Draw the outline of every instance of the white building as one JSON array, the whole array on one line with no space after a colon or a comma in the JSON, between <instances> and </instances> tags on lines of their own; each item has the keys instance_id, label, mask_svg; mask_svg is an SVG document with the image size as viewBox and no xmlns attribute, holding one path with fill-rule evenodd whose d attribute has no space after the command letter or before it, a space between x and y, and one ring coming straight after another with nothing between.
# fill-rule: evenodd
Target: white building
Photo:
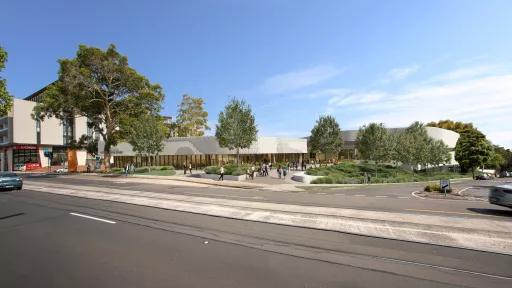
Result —
<instances>
[{"instance_id":1,"label":"white building","mask_svg":"<svg viewBox=\"0 0 512 288\"><path fill-rule=\"evenodd\" d=\"M86 118L81 117L67 121L62 121L55 118L47 118L43 121L36 121L31 116L34 107L37 103L39 96L44 90L43 89L24 99L14 99L12 108L7 116L0 118L0 167L1 171L37 170L48 166L48 159L44 155L45 150L53 152L53 159L51 164L56 166L65 165L68 159L68 152L67 145L72 139L77 140L81 135L90 133L93 131L88 131ZM85 165L87 156L85 151L77 151L76 155L79 168Z\"/></svg>"},{"instance_id":2,"label":"white building","mask_svg":"<svg viewBox=\"0 0 512 288\"><path fill-rule=\"evenodd\" d=\"M172 165L176 167L180 167L185 163L190 163L195 167L201 167L236 161L236 151L225 148L221 148L214 136L206 136L202 137L176 137L165 140L164 148L157 158L157 165ZM307 157L307 140L299 138L260 137L252 144L250 148L240 150L240 160L245 163L270 161L273 162L296 161L300 162ZM127 143L121 143L111 149L112 158L111 161L115 167L122 167L127 163L134 163L138 166L148 165L148 159L138 156L132 149L131 145ZM103 152L104 142L100 141L98 147L98 151Z\"/></svg>"}]
</instances>

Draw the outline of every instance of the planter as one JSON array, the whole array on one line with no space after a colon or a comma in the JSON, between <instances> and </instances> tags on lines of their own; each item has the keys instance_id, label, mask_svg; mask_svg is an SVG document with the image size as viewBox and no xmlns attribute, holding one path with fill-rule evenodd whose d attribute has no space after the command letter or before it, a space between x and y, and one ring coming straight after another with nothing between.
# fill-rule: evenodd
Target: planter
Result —
<instances>
[{"instance_id":1,"label":"planter","mask_svg":"<svg viewBox=\"0 0 512 288\"><path fill-rule=\"evenodd\" d=\"M246 179L246 175L235 176L231 175L224 175L224 180L237 181L245 181ZM220 175L216 174L199 174L199 177L202 178L207 179L218 180Z\"/></svg>"}]
</instances>

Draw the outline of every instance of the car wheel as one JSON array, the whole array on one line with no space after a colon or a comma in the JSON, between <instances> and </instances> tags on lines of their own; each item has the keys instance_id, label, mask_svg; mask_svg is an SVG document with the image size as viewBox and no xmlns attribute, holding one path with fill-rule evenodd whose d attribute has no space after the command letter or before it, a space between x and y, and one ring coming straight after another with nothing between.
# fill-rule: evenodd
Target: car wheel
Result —
<instances>
[{"instance_id":1,"label":"car wheel","mask_svg":"<svg viewBox=\"0 0 512 288\"><path fill-rule=\"evenodd\" d=\"M17 186L16 190L22 190L22 186L18 187Z\"/></svg>"}]
</instances>

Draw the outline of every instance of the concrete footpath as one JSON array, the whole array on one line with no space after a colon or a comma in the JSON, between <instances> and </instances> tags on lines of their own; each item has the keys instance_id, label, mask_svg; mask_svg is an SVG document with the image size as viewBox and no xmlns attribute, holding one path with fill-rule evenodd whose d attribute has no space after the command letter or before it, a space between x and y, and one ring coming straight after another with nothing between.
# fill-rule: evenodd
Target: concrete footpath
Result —
<instances>
[{"instance_id":1,"label":"concrete footpath","mask_svg":"<svg viewBox=\"0 0 512 288\"><path fill-rule=\"evenodd\" d=\"M363 210L306 206L260 202L233 200L160 193L99 187L76 186L63 184L48 184L42 185L28 184L24 187L30 190L72 196L126 203L229 218L334 231L400 240L448 246L507 254L512 255L512 223L488 219L471 219L460 217L369 211Z\"/></svg>"}]
</instances>

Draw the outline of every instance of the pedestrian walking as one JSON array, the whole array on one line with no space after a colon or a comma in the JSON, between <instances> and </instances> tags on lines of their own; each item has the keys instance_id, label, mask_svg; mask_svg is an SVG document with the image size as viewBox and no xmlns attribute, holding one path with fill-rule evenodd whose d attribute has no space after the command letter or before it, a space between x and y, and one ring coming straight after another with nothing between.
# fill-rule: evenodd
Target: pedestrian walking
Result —
<instances>
[{"instance_id":1,"label":"pedestrian walking","mask_svg":"<svg viewBox=\"0 0 512 288\"><path fill-rule=\"evenodd\" d=\"M271 172L272 168L272 162L269 162L269 169Z\"/></svg>"},{"instance_id":2,"label":"pedestrian walking","mask_svg":"<svg viewBox=\"0 0 512 288\"><path fill-rule=\"evenodd\" d=\"M220 176L218 180L219 181L223 180L221 181L223 181L224 173L224 168L222 165L220 168Z\"/></svg>"},{"instance_id":3,"label":"pedestrian walking","mask_svg":"<svg viewBox=\"0 0 512 288\"><path fill-rule=\"evenodd\" d=\"M255 165L253 164L251 168L251 176L252 180L254 180L255 172Z\"/></svg>"},{"instance_id":4,"label":"pedestrian walking","mask_svg":"<svg viewBox=\"0 0 512 288\"><path fill-rule=\"evenodd\" d=\"M184 174L187 174L187 166L185 161L183 164L183 168Z\"/></svg>"},{"instance_id":5,"label":"pedestrian walking","mask_svg":"<svg viewBox=\"0 0 512 288\"><path fill-rule=\"evenodd\" d=\"M128 162L125 166L125 176L128 176L129 170L129 164Z\"/></svg>"},{"instance_id":6,"label":"pedestrian walking","mask_svg":"<svg viewBox=\"0 0 512 288\"><path fill-rule=\"evenodd\" d=\"M278 165L277 170L279 180L280 178L281 180L281 176L282 170L281 165Z\"/></svg>"},{"instance_id":7,"label":"pedestrian walking","mask_svg":"<svg viewBox=\"0 0 512 288\"><path fill-rule=\"evenodd\" d=\"M286 178L288 168L289 167L285 166L284 165L282 173L283 175L283 180L287 179Z\"/></svg>"},{"instance_id":8,"label":"pedestrian walking","mask_svg":"<svg viewBox=\"0 0 512 288\"><path fill-rule=\"evenodd\" d=\"M270 175L269 174L269 167L266 163L264 167L265 175L266 176Z\"/></svg>"},{"instance_id":9,"label":"pedestrian walking","mask_svg":"<svg viewBox=\"0 0 512 288\"><path fill-rule=\"evenodd\" d=\"M190 174L192 174L192 165L193 164L189 163L189 168L188 166Z\"/></svg>"}]
</instances>

